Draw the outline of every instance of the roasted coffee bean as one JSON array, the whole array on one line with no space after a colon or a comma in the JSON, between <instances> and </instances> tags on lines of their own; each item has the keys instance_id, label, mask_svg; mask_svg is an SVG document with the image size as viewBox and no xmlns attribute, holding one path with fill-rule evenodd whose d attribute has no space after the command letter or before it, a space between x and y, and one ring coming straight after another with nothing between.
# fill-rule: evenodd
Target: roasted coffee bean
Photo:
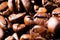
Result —
<instances>
[{"instance_id":1,"label":"roasted coffee bean","mask_svg":"<svg viewBox=\"0 0 60 40\"><path fill-rule=\"evenodd\" d=\"M33 40L33 38L31 38L30 34L23 34L20 38L20 40Z\"/></svg>"},{"instance_id":2,"label":"roasted coffee bean","mask_svg":"<svg viewBox=\"0 0 60 40\"><path fill-rule=\"evenodd\" d=\"M59 26L60 23L58 19L59 18L53 17L51 17L48 21L47 25L48 29L51 33L55 33L55 29L59 27L60 25Z\"/></svg>"},{"instance_id":3,"label":"roasted coffee bean","mask_svg":"<svg viewBox=\"0 0 60 40\"><path fill-rule=\"evenodd\" d=\"M12 27L15 32L20 31L26 27L25 24L13 24L13 26Z\"/></svg>"},{"instance_id":4,"label":"roasted coffee bean","mask_svg":"<svg viewBox=\"0 0 60 40\"><path fill-rule=\"evenodd\" d=\"M45 24L48 19L48 14L44 13L36 13L34 16L34 23L40 25L45 25Z\"/></svg>"},{"instance_id":5,"label":"roasted coffee bean","mask_svg":"<svg viewBox=\"0 0 60 40\"><path fill-rule=\"evenodd\" d=\"M52 11L52 16L54 16L58 18L60 21L60 8L59 7L55 9Z\"/></svg>"},{"instance_id":6,"label":"roasted coffee bean","mask_svg":"<svg viewBox=\"0 0 60 40\"><path fill-rule=\"evenodd\" d=\"M10 29L12 27L10 22L9 22L7 18L4 18L4 17L0 15L0 28L5 29Z\"/></svg>"},{"instance_id":7,"label":"roasted coffee bean","mask_svg":"<svg viewBox=\"0 0 60 40\"><path fill-rule=\"evenodd\" d=\"M19 19L20 17L20 19L25 16L26 13L24 11L24 13L12 14L8 17L9 21L12 22L13 22Z\"/></svg>"},{"instance_id":8,"label":"roasted coffee bean","mask_svg":"<svg viewBox=\"0 0 60 40\"><path fill-rule=\"evenodd\" d=\"M48 29L44 28L44 26L36 25L30 30L30 35L34 38L41 35L42 34Z\"/></svg>"},{"instance_id":9,"label":"roasted coffee bean","mask_svg":"<svg viewBox=\"0 0 60 40\"><path fill-rule=\"evenodd\" d=\"M11 13L9 9L8 8L8 2L2 2L0 5L0 13L1 11L0 15L2 15L6 16L10 14Z\"/></svg>"},{"instance_id":10,"label":"roasted coffee bean","mask_svg":"<svg viewBox=\"0 0 60 40\"><path fill-rule=\"evenodd\" d=\"M24 21L25 25L33 25L34 23L32 17L28 15L27 14L24 18Z\"/></svg>"},{"instance_id":11,"label":"roasted coffee bean","mask_svg":"<svg viewBox=\"0 0 60 40\"><path fill-rule=\"evenodd\" d=\"M56 17L51 17L48 21L47 28L48 26L48 31L54 34L53 38L58 39L60 38L60 34L59 36L60 32L60 22L58 18Z\"/></svg>"},{"instance_id":12,"label":"roasted coffee bean","mask_svg":"<svg viewBox=\"0 0 60 40\"><path fill-rule=\"evenodd\" d=\"M48 29L41 25L36 25L30 30L30 34L34 39L38 37L41 37L48 39L53 37L53 35L51 35L51 34L48 30ZM40 39L41 39L42 38L40 38Z\"/></svg>"},{"instance_id":13,"label":"roasted coffee bean","mask_svg":"<svg viewBox=\"0 0 60 40\"><path fill-rule=\"evenodd\" d=\"M7 9L8 3L9 2L2 2L0 5L0 11L3 11L6 7Z\"/></svg>"},{"instance_id":14,"label":"roasted coffee bean","mask_svg":"<svg viewBox=\"0 0 60 40\"><path fill-rule=\"evenodd\" d=\"M59 8L55 8L52 12L52 15L56 14L60 14L60 7L57 7Z\"/></svg>"}]
</instances>

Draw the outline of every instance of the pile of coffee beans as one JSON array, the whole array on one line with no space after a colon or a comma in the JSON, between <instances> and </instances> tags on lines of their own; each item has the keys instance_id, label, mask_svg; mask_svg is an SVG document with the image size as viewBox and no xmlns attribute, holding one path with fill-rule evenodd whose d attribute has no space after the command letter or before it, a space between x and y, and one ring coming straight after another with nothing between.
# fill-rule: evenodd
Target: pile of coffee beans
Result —
<instances>
[{"instance_id":1,"label":"pile of coffee beans","mask_svg":"<svg viewBox=\"0 0 60 40\"><path fill-rule=\"evenodd\" d=\"M60 40L60 0L0 0L0 40Z\"/></svg>"}]
</instances>

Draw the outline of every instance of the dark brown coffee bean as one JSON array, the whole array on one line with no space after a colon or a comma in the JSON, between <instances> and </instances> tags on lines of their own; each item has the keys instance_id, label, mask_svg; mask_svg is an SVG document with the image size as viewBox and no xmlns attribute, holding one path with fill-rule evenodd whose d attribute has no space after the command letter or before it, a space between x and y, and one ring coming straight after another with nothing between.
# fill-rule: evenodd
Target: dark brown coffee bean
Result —
<instances>
[{"instance_id":1,"label":"dark brown coffee bean","mask_svg":"<svg viewBox=\"0 0 60 40\"><path fill-rule=\"evenodd\" d=\"M26 13L24 11L24 13L12 14L8 17L9 21L12 22L16 21L16 20L20 19L25 16Z\"/></svg>"},{"instance_id":2,"label":"dark brown coffee bean","mask_svg":"<svg viewBox=\"0 0 60 40\"><path fill-rule=\"evenodd\" d=\"M42 34L48 29L44 28L44 26L36 25L30 30L30 35L34 38L41 35Z\"/></svg>"},{"instance_id":3,"label":"dark brown coffee bean","mask_svg":"<svg viewBox=\"0 0 60 40\"><path fill-rule=\"evenodd\" d=\"M34 16L34 20L35 24L42 25L46 24L45 23L48 19L48 14L44 13L36 13Z\"/></svg>"},{"instance_id":4,"label":"dark brown coffee bean","mask_svg":"<svg viewBox=\"0 0 60 40\"><path fill-rule=\"evenodd\" d=\"M25 25L33 25L34 24L33 20L31 16L28 15L24 17L24 21Z\"/></svg>"}]
</instances>

